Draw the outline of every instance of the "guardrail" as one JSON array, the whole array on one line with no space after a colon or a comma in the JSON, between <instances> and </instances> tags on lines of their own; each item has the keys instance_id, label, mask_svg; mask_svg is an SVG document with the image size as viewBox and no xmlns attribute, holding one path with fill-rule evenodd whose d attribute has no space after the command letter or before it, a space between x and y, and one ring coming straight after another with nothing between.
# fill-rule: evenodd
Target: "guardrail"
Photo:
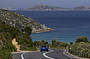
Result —
<instances>
[{"instance_id":1,"label":"guardrail","mask_svg":"<svg viewBox=\"0 0 90 59\"><path fill-rule=\"evenodd\" d=\"M86 58L90 58L90 53L86 52L82 52L69 49L68 52L72 54L77 56Z\"/></svg>"}]
</instances>

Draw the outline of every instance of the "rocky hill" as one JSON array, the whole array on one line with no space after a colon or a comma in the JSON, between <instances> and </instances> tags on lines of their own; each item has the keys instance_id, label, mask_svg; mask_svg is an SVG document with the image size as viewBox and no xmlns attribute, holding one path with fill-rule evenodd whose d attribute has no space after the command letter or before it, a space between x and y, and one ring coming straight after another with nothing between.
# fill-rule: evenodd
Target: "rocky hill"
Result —
<instances>
[{"instance_id":1,"label":"rocky hill","mask_svg":"<svg viewBox=\"0 0 90 59\"><path fill-rule=\"evenodd\" d=\"M32 33L36 33L43 32L50 31L51 29L47 27L46 26L41 24L30 18L23 15L17 14L14 12L9 11L1 9L0 10L0 17L6 25L7 24L8 24L14 27L16 27L21 31L24 33L24 28L29 27L31 27L32 31Z\"/></svg>"}]
</instances>

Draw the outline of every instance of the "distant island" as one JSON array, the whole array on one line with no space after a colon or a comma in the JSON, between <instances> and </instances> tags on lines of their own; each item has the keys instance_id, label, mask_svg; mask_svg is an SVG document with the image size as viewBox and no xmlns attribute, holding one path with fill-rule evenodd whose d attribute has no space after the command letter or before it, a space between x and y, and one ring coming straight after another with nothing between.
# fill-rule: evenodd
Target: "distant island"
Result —
<instances>
[{"instance_id":1,"label":"distant island","mask_svg":"<svg viewBox=\"0 0 90 59\"><path fill-rule=\"evenodd\" d=\"M67 8L58 7L54 6L42 5L38 5L34 6L30 7L32 8L26 8L21 10L26 11L38 10L45 11L52 10L56 10L67 9Z\"/></svg>"},{"instance_id":2,"label":"distant island","mask_svg":"<svg viewBox=\"0 0 90 59\"><path fill-rule=\"evenodd\" d=\"M35 5L37 6L33 6L30 8L21 9L21 10L26 11L54 11L67 10L90 10L90 7L83 6L79 6L74 8L65 8L53 6L43 5Z\"/></svg>"}]
</instances>

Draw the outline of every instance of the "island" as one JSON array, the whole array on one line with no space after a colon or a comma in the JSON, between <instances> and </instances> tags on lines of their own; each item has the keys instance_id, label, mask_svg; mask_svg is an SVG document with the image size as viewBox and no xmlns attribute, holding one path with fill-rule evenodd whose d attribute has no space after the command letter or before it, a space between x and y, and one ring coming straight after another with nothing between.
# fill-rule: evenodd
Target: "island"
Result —
<instances>
[{"instance_id":1,"label":"island","mask_svg":"<svg viewBox=\"0 0 90 59\"><path fill-rule=\"evenodd\" d=\"M20 9L23 11L66 11L79 10L90 10L90 7L84 6L79 6L72 8L66 8L54 6L44 5L37 5L33 6L29 8Z\"/></svg>"}]
</instances>

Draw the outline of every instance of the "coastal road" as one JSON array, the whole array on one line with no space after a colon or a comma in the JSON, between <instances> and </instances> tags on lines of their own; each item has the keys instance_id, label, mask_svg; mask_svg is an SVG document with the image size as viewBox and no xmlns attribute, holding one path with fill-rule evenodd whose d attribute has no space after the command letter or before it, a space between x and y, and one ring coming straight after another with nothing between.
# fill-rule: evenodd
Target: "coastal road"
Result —
<instances>
[{"instance_id":1,"label":"coastal road","mask_svg":"<svg viewBox=\"0 0 90 59\"><path fill-rule=\"evenodd\" d=\"M28 52L18 53L14 53L13 56L14 59L76 59L74 58L73 58L64 54L63 51L64 50L51 50L48 52L38 52L40 51L36 52Z\"/></svg>"}]
</instances>

